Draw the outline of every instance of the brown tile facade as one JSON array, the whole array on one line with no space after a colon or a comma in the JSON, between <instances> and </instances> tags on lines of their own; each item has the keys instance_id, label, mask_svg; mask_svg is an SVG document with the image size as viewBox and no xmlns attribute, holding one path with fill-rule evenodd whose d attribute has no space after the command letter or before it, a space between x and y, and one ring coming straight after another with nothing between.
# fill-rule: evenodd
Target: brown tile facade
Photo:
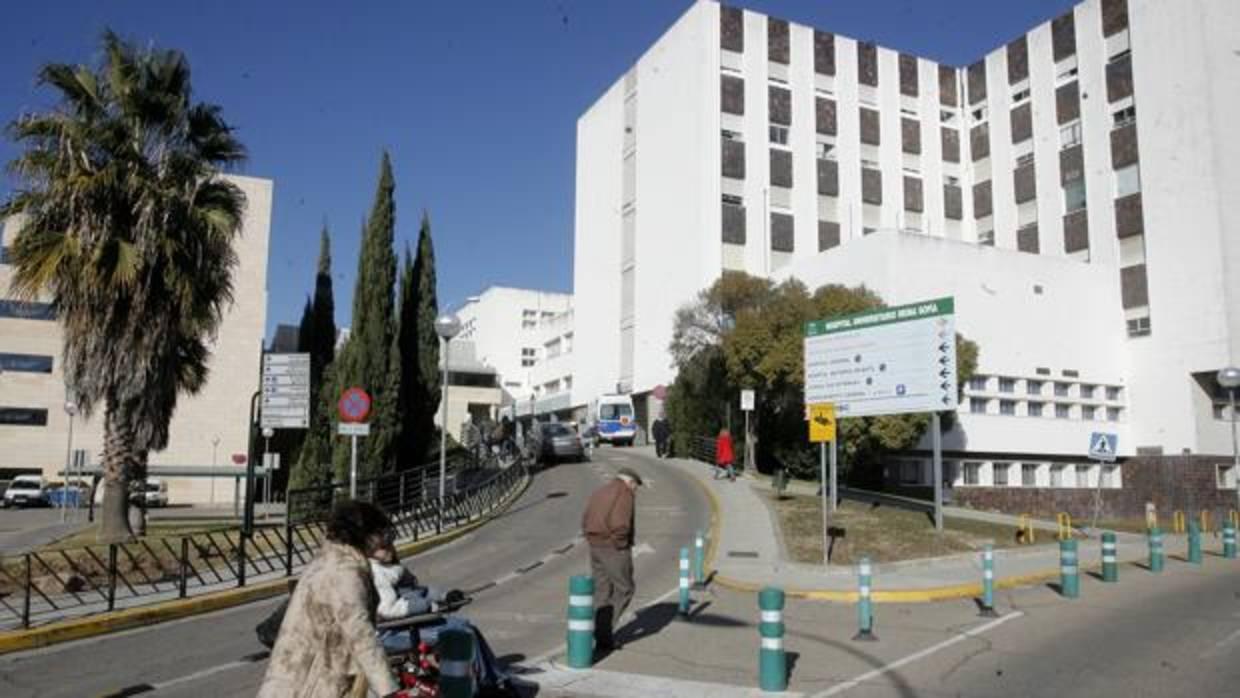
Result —
<instances>
[{"instance_id":1,"label":"brown tile facade","mask_svg":"<svg viewBox=\"0 0 1240 698\"><path fill-rule=\"evenodd\" d=\"M1118 238L1125 238L1143 234L1143 220L1142 199L1140 191L1115 200L1114 204L1116 220L1116 230Z\"/></svg>"},{"instance_id":2,"label":"brown tile facade","mask_svg":"<svg viewBox=\"0 0 1240 698\"><path fill-rule=\"evenodd\" d=\"M791 125L791 93L789 89L773 85L768 85L768 105L770 122L774 124Z\"/></svg>"},{"instance_id":3,"label":"brown tile facade","mask_svg":"<svg viewBox=\"0 0 1240 698\"><path fill-rule=\"evenodd\" d=\"M968 94L969 105L974 105L986 99L987 93L985 59L976 62L969 66L967 72Z\"/></svg>"},{"instance_id":4,"label":"brown tile facade","mask_svg":"<svg viewBox=\"0 0 1240 698\"><path fill-rule=\"evenodd\" d=\"M957 91L957 86L956 73L954 69L948 66L939 65L938 70L940 97L940 104L944 106L958 106L959 102Z\"/></svg>"},{"instance_id":5,"label":"brown tile facade","mask_svg":"<svg viewBox=\"0 0 1240 698\"><path fill-rule=\"evenodd\" d=\"M878 82L877 51L876 45L871 42L857 42L858 80L861 85L877 86Z\"/></svg>"},{"instance_id":6,"label":"brown tile facade","mask_svg":"<svg viewBox=\"0 0 1240 698\"><path fill-rule=\"evenodd\" d=\"M899 56L899 66L900 94L915 97L919 95L918 62L916 57L908 54L901 53Z\"/></svg>"},{"instance_id":7,"label":"brown tile facade","mask_svg":"<svg viewBox=\"0 0 1240 698\"><path fill-rule=\"evenodd\" d=\"M960 163L960 138L958 129L945 127L941 127L941 146L943 159L947 162Z\"/></svg>"},{"instance_id":8,"label":"brown tile facade","mask_svg":"<svg viewBox=\"0 0 1240 698\"><path fill-rule=\"evenodd\" d=\"M720 19L721 41L721 48L737 52L744 52L744 37L743 14L742 9L724 6L721 10Z\"/></svg>"},{"instance_id":9,"label":"brown tile facade","mask_svg":"<svg viewBox=\"0 0 1240 698\"><path fill-rule=\"evenodd\" d=\"M789 24L786 20L768 18L768 61L788 65L790 57Z\"/></svg>"},{"instance_id":10,"label":"brown tile facade","mask_svg":"<svg viewBox=\"0 0 1240 698\"><path fill-rule=\"evenodd\" d=\"M905 175L903 178L904 202L904 210L920 213L924 211L924 200L922 179Z\"/></svg>"},{"instance_id":11,"label":"brown tile facade","mask_svg":"<svg viewBox=\"0 0 1240 698\"><path fill-rule=\"evenodd\" d=\"M1013 173L1013 180L1015 196L1015 200L1018 204L1030 201L1036 199L1036 176L1034 163L1030 163L1015 169Z\"/></svg>"},{"instance_id":12,"label":"brown tile facade","mask_svg":"<svg viewBox=\"0 0 1240 698\"><path fill-rule=\"evenodd\" d=\"M1146 268L1143 264L1120 268L1121 293L1122 307L1128 309L1147 306L1149 301Z\"/></svg>"},{"instance_id":13,"label":"brown tile facade","mask_svg":"<svg viewBox=\"0 0 1240 698\"><path fill-rule=\"evenodd\" d=\"M724 113L739 115L744 115L744 82L741 78L724 74L721 78L721 108Z\"/></svg>"},{"instance_id":14,"label":"brown tile facade","mask_svg":"<svg viewBox=\"0 0 1240 698\"><path fill-rule=\"evenodd\" d=\"M862 199L864 203L877 204L882 204L882 174L880 170L863 167L861 172L862 178Z\"/></svg>"},{"instance_id":15,"label":"brown tile facade","mask_svg":"<svg viewBox=\"0 0 1240 698\"><path fill-rule=\"evenodd\" d=\"M1036 224L1031 224L1018 229L1017 234L1017 247L1018 251L1035 254L1040 252L1038 229Z\"/></svg>"},{"instance_id":16,"label":"brown tile facade","mask_svg":"<svg viewBox=\"0 0 1240 698\"><path fill-rule=\"evenodd\" d=\"M831 33L814 30L814 53L815 73L832 76L836 75L835 50L835 36Z\"/></svg>"},{"instance_id":17,"label":"brown tile facade","mask_svg":"<svg viewBox=\"0 0 1240 698\"><path fill-rule=\"evenodd\" d=\"M818 182L817 187L818 194L826 196L839 196L838 173L838 162L834 160L817 159L817 178Z\"/></svg>"},{"instance_id":18,"label":"brown tile facade","mask_svg":"<svg viewBox=\"0 0 1240 698\"><path fill-rule=\"evenodd\" d=\"M772 251L794 253L795 238L794 231L794 219L792 215L772 211L770 215L770 232L771 236L770 245Z\"/></svg>"},{"instance_id":19,"label":"brown tile facade","mask_svg":"<svg viewBox=\"0 0 1240 698\"><path fill-rule=\"evenodd\" d=\"M945 217L954 220L962 220L962 191L960 186L951 184L945 184L943 189L944 195Z\"/></svg>"},{"instance_id":20,"label":"brown tile facade","mask_svg":"<svg viewBox=\"0 0 1240 698\"><path fill-rule=\"evenodd\" d=\"M1066 253L1072 253L1089 249L1088 224L1087 209L1082 209L1066 214L1063 219L1064 231L1064 244Z\"/></svg>"},{"instance_id":21,"label":"brown tile facade","mask_svg":"<svg viewBox=\"0 0 1240 698\"><path fill-rule=\"evenodd\" d=\"M773 148L769 149L770 174L770 185L791 188L793 184L792 152L788 150Z\"/></svg>"},{"instance_id":22,"label":"brown tile facade","mask_svg":"<svg viewBox=\"0 0 1240 698\"><path fill-rule=\"evenodd\" d=\"M1112 167L1118 169L1137 163L1139 158L1136 124L1130 124L1111 131L1110 135Z\"/></svg>"},{"instance_id":23,"label":"brown tile facade","mask_svg":"<svg viewBox=\"0 0 1240 698\"><path fill-rule=\"evenodd\" d=\"M837 134L837 121L836 102L831 99L818 96L815 101L816 113L816 132L820 134L833 135Z\"/></svg>"},{"instance_id":24,"label":"brown tile facade","mask_svg":"<svg viewBox=\"0 0 1240 698\"><path fill-rule=\"evenodd\" d=\"M992 190L992 182L989 180L973 185L973 199L974 219L980 219L992 215L993 211Z\"/></svg>"},{"instance_id":25,"label":"brown tile facade","mask_svg":"<svg viewBox=\"0 0 1240 698\"><path fill-rule=\"evenodd\" d=\"M1006 48L1007 60L1007 67L1009 84L1015 84L1029 77L1028 64L1028 44L1025 36L1021 36L1008 44Z\"/></svg>"},{"instance_id":26,"label":"brown tile facade","mask_svg":"<svg viewBox=\"0 0 1240 698\"><path fill-rule=\"evenodd\" d=\"M1080 112L1079 84L1076 80L1056 88L1056 97L1057 122L1061 125L1079 118Z\"/></svg>"},{"instance_id":27,"label":"brown tile facade","mask_svg":"<svg viewBox=\"0 0 1240 698\"><path fill-rule=\"evenodd\" d=\"M860 139L863 144L878 145L881 143L881 133L879 115L877 110L864 107L860 107L859 111L860 115Z\"/></svg>"},{"instance_id":28,"label":"brown tile facade","mask_svg":"<svg viewBox=\"0 0 1240 698\"><path fill-rule=\"evenodd\" d=\"M746 174L745 163L745 143L727 138L722 138L722 175L726 177L744 179Z\"/></svg>"},{"instance_id":29,"label":"brown tile facade","mask_svg":"<svg viewBox=\"0 0 1240 698\"><path fill-rule=\"evenodd\" d=\"M973 127L970 131L970 140L971 158L973 162L976 162L990 156L988 128L988 123L983 123Z\"/></svg>"},{"instance_id":30,"label":"brown tile facade","mask_svg":"<svg viewBox=\"0 0 1240 698\"><path fill-rule=\"evenodd\" d=\"M1052 20L1052 33L1053 61L1058 62L1074 55L1076 51L1074 13L1070 11Z\"/></svg>"},{"instance_id":31,"label":"brown tile facade","mask_svg":"<svg viewBox=\"0 0 1240 698\"><path fill-rule=\"evenodd\" d=\"M921 154L921 145L920 122L914 118L902 117L901 123L902 141L902 148L903 152L913 154Z\"/></svg>"},{"instance_id":32,"label":"brown tile facade","mask_svg":"<svg viewBox=\"0 0 1240 698\"><path fill-rule=\"evenodd\" d=\"M1127 0L1102 0L1102 25L1104 37L1108 37L1121 31L1128 27L1128 15Z\"/></svg>"},{"instance_id":33,"label":"brown tile facade","mask_svg":"<svg viewBox=\"0 0 1240 698\"><path fill-rule=\"evenodd\" d=\"M746 224L745 207L726 203L722 207L722 241L726 243L743 245L746 241Z\"/></svg>"},{"instance_id":34,"label":"brown tile facade","mask_svg":"<svg viewBox=\"0 0 1240 698\"><path fill-rule=\"evenodd\" d=\"M1022 142L1032 137L1032 114L1031 103L1027 102L1011 110L1010 115L1011 136L1013 144Z\"/></svg>"},{"instance_id":35,"label":"brown tile facade","mask_svg":"<svg viewBox=\"0 0 1240 698\"><path fill-rule=\"evenodd\" d=\"M1108 101L1113 102L1133 95L1133 84L1131 56L1127 56L1117 60L1109 62L1106 68L1106 77Z\"/></svg>"},{"instance_id":36,"label":"brown tile facade","mask_svg":"<svg viewBox=\"0 0 1240 698\"><path fill-rule=\"evenodd\" d=\"M820 252L840 245L840 225L838 222L826 221L818 221L818 243Z\"/></svg>"},{"instance_id":37,"label":"brown tile facade","mask_svg":"<svg viewBox=\"0 0 1240 698\"><path fill-rule=\"evenodd\" d=\"M1083 165L1083 148L1080 144L1072 147L1061 150L1059 154L1060 162L1060 180L1062 184L1078 179L1084 176Z\"/></svg>"}]
</instances>

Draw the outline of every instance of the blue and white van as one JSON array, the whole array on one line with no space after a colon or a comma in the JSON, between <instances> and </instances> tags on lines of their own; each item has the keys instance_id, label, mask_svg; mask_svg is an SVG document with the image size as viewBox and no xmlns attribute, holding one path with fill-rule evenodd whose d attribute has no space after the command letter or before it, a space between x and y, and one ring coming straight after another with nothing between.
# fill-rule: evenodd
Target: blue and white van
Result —
<instances>
[{"instance_id":1,"label":"blue and white van","mask_svg":"<svg viewBox=\"0 0 1240 698\"><path fill-rule=\"evenodd\" d=\"M636 435L636 421L633 403L629 395L610 394L601 396L596 402L594 416L597 432L597 437L600 442L608 442L615 446L632 445Z\"/></svg>"}]
</instances>

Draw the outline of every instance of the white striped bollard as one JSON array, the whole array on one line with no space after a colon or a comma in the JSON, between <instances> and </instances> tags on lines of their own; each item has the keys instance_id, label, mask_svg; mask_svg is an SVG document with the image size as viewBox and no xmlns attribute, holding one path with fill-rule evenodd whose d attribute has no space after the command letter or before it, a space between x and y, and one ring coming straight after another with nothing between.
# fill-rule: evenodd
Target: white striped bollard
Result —
<instances>
[{"instance_id":1,"label":"white striped bollard","mask_svg":"<svg viewBox=\"0 0 1240 698\"><path fill-rule=\"evenodd\" d=\"M696 532L695 541L693 576L695 586L700 589L705 587L704 554L704 539L702 531L700 529Z\"/></svg>"},{"instance_id":2,"label":"white striped bollard","mask_svg":"<svg viewBox=\"0 0 1240 698\"><path fill-rule=\"evenodd\" d=\"M443 698L473 698L475 684L471 669L475 652L474 635L465 629L447 629L439 634L439 643L441 650L441 657L439 667L440 681L440 692Z\"/></svg>"},{"instance_id":3,"label":"white striped bollard","mask_svg":"<svg viewBox=\"0 0 1240 698\"><path fill-rule=\"evenodd\" d=\"M985 544L982 554L983 578L982 586L983 590L982 602L979 615L983 617L997 617L994 607L994 553L992 544Z\"/></svg>"},{"instance_id":4,"label":"white striped bollard","mask_svg":"<svg viewBox=\"0 0 1240 698\"><path fill-rule=\"evenodd\" d=\"M1101 537L1102 553L1102 581L1109 583L1118 582L1117 546L1116 541L1116 534L1112 532L1104 532Z\"/></svg>"},{"instance_id":5,"label":"white striped bollard","mask_svg":"<svg viewBox=\"0 0 1240 698\"><path fill-rule=\"evenodd\" d=\"M871 597L872 566L869 557L862 557L858 565L859 598L858 605L858 612L859 630L852 640L869 641L878 640L873 631L873 619Z\"/></svg>"},{"instance_id":6,"label":"white striped bollard","mask_svg":"<svg viewBox=\"0 0 1240 698\"><path fill-rule=\"evenodd\" d=\"M578 575L570 578L567 630L567 660L569 668L586 669L592 667L593 655L594 626L595 622L593 597L594 589L594 581L590 576Z\"/></svg>"},{"instance_id":7,"label":"white striped bollard","mask_svg":"<svg viewBox=\"0 0 1240 698\"><path fill-rule=\"evenodd\" d=\"M787 689L787 667L783 641L785 630L781 614L785 604L784 591L774 587L766 587L759 594L760 620L759 628L761 640L759 662L759 681L761 690L765 692L781 692Z\"/></svg>"},{"instance_id":8,"label":"white striped bollard","mask_svg":"<svg viewBox=\"0 0 1240 698\"><path fill-rule=\"evenodd\" d=\"M679 600L678 611L681 616L687 616L689 611L690 603L690 565L688 548L681 548L679 562Z\"/></svg>"}]
</instances>

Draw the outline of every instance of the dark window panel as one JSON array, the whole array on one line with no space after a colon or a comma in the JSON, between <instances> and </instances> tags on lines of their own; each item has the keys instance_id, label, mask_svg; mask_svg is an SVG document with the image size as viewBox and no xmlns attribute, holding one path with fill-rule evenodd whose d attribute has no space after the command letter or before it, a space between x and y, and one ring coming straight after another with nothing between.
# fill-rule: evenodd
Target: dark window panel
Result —
<instances>
[{"instance_id":1,"label":"dark window panel","mask_svg":"<svg viewBox=\"0 0 1240 698\"><path fill-rule=\"evenodd\" d=\"M990 154L989 146L988 123L983 123L973 127L970 131L970 145L972 162L976 162L989 156Z\"/></svg>"},{"instance_id":2,"label":"dark window panel","mask_svg":"<svg viewBox=\"0 0 1240 698\"><path fill-rule=\"evenodd\" d=\"M1031 103L1026 103L1010 111L1010 119L1012 143L1019 143L1032 137L1032 116Z\"/></svg>"},{"instance_id":3,"label":"dark window panel","mask_svg":"<svg viewBox=\"0 0 1240 698\"><path fill-rule=\"evenodd\" d=\"M1130 124L1110 132L1112 167L1118 169L1137 163L1139 158L1136 124Z\"/></svg>"},{"instance_id":4,"label":"dark window panel","mask_svg":"<svg viewBox=\"0 0 1240 698\"><path fill-rule=\"evenodd\" d=\"M970 106L976 104L984 100L987 96L986 73L985 60L980 60L969 66L967 71L968 91L968 98Z\"/></svg>"},{"instance_id":5,"label":"dark window panel","mask_svg":"<svg viewBox=\"0 0 1240 698\"><path fill-rule=\"evenodd\" d=\"M721 48L737 52L744 52L744 37L743 14L742 9L724 6L721 10L720 20L721 36Z\"/></svg>"},{"instance_id":6,"label":"dark window panel","mask_svg":"<svg viewBox=\"0 0 1240 698\"><path fill-rule=\"evenodd\" d=\"M915 97L919 95L918 62L916 57L908 54L901 53L899 56L899 67L900 89L901 94Z\"/></svg>"},{"instance_id":7,"label":"dark window panel","mask_svg":"<svg viewBox=\"0 0 1240 698\"><path fill-rule=\"evenodd\" d=\"M0 371L51 374L53 369L53 356L13 353L0 353Z\"/></svg>"},{"instance_id":8,"label":"dark window panel","mask_svg":"<svg viewBox=\"0 0 1240 698\"><path fill-rule=\"evenodd\" d=\"M1104 37L1108 37L1127 28L1129 24L1127 0L1102 0L1102 24Z\"/></svg>"},{"instance_id":9,"label":"dark window panel","mask_svg":"<svg viewBox=\"0 0 1240 698\"><path fill-rule=\"evenodd\" d=\"M857 42L858 80L862 85L877 86L878 82L877 51L876 45L871 42Z\"/></svg>"},{"instance_id":10,"label":"dark window panel","mask_svg":"<svg viewBox=\"0 0 1240 698\"><path fill-rule=\"evenodd\" d=\"M795 242L794 227L794 220L792 215L775 212L771 212L770 217L771 251L794 253Z\"/></svg>"},{"instance_id":11,"label":"dark window panel","mask_svg":"<svg viewBox=\"0 0 1240 698\"><path fill-rule=\"evenodd\" d=\"M1081 145L1077 145L1060 151L1060 179L1062 184L1078 179L1084 176L1083 167L1083 150Z\"/></svg>"},{"instance_id":12,"label":"dark window panel","mask_svg":"<svg viewBox=\"0 0 1240 698\"><path fill-rule=\"evenodd\" d=\"M945 162L960 163L960 142L959 131L953 128L941 127L941 145L943 158Z\"/></svg>"},{"instance_id":13,"label":"dark window panel","mask_svg":"<svg viewBox=\"0 0 1240 698\"><path fill-rule=\"evenodd\" d=\"M9 264L9 247L0 245L0 265Z\"/></svg>"},{"instance_id":14,"label":"dark window panel","mask_svg":"<svg viewBox=\"0 0 1240 698\"><path fill-rule=\"evenodd\" d=\"M922 180L916 177L904 176L903 180L904 186L904 209L908 211L917 212L924 212L924 201Z\"/></svg>"},{"instance_id":15,"label":"dark window panel","mask_svg":"<svg viewBox=\"0 0 1240 698\"><path fill-rule=\"evenodd\" d=\"M920 123L918 120L906 117L902 117L901 124L903 152L913 154L921 154L921 142Z\"/></svg>"},{"instance_id":16,"label":"dark window panel","mask_svg":"<svg viewBox=\"0 0 1240 698\"><path fill-rule=\"evenodd\" d=\"M992 215L993 211L992 196L992 182L988 179L987 181L973 185L973 206L975 219L980 219Z\"/></svg>"},{"instance_id":17,"label":"dark window panel","mask_svg":"<svg viewBox=\"0 0 1240 698\"><path fill-rule=\"evenodd\" d=\"M739 115L744 115L744 80L738 77L724 74L721 78L721 108L724 113Z\"/></svg>"},{"instance_id":18,"label":"dark window panel","mask_svg":"<svg viewBox=\"0 0 1240 698\"><path fill-rule=\"evenodd\" d=\"M1088 218L1086 208L1065 215L1063 219L1064 224L1065 252L1071 253L1089 249L1088 228Z\"/></svg>"},{"instance_id":19,"label":"dark window panel","mask_svg":"<svg viewBox=\"0 0 1240 698\"><path fill-rule=\"evenodd\" d=\"M839 196L838 175L838 162L834 160L827 160L819 159L817 162L817 175L818 183L817 190L820 195L831 196Z\"/></svg>"},{"instance_id":20,"label":"dark window panel","mask_svg":"<svg viewBox=\"0 0 1240 698\"><path fill-rule=\"evenodd\" d=\"M877 204L882 204L882 175L880 170L863 167L861 172L862 176L862 199L864 203Z\"/></svg>"},{"instance_id":21,"label":"dark window panel","mask_svg":"<svg viewBox=\"0 0 1240 698\"><path fill-rule=\"evenodd\" d=\"M744 206L724 203L722 207L722 241L725 243L742 245L746 244L746 214Z\"/></svg>"},{"instance_id":22,"label":"dark window panel","mask_svg":"<svg viewBox=\"0 0 1240 698\"><path fill-rule=\"evenodd\" d=\"M962 220L962 190L958 185L944 184L945 217L949 219L958 220Z\"/></svg>"},{"instance_id":23,"label":"dark window panel","mask_svg":"<svg viewBox=\"0 0 1240 698\"><path fill-rule=\"evenodd\" d=\"M786 125L791 125L791 101L790 90L770 84L768 88L768 96L769 118L771 123Z\"/></svg>"},{"instance_id":24,"label":"dark window panel","mask_svg":"<svg viewBox=\"0 0 1240 698\"><path fill-rule=\"evenodd\" d=\"M1053 61L1058 62L1075 54L1076 50L1074 17L1073 12L1069 11L1063 15L1054 19L1052 26Z\"/></svg>"},{"instance_id":25,"label":"dark window panel","mask_svg":"<svg viewBox=\"0 0 1240 698\"><path fill-rule=\"evenodd\" d=\"M1121 283L1121 292L1122 308L1127 309L1149 305L1148 286L1146 272L1146 265L1142 264L1120 269Z\"/></svg>"},{"instance_id":26,"label":"dark window panel","mask_svg":"<svg viewBox=\"0 0 1240 698\"><path fill-rule=\"evenodd\" d=\"M745 143L723 137L722 142L722 176L743 179L746 175L745 162Z\"/></svg>"},{"instance_id":27,"label":"dark window panel","mask_svg":"<svg viewBox=\"0 0 1240 698\"><path fill-rule=\"evenodd\" d=\"M1017 232L1017 241L1018 251L1036 254L1040 252L1040 248L1037 225L1033 224L1020 228Z\"/></svg>"},{"instance_id":28,"label":"dark window panel","mask_svg":"<svg viewBox=\"0 0 1240 698\"><path fill-rule=\"evenodd\" d=\"M1023 203L1032 200L1036 198L1036 180L1035 167L1033 163L1029 163L1014 170L1013 178L1015 194L1015 200L1017 204Z\"/></svg>"},{"instance_id":29,"label":"dark window panel","mask_svg":"<svg viewBox=\"0 0 1240 698\"><path fill-rule=\"evenodd\" d=\"M1141 192L1137 192L1115 200L1114 205L1115 209L1117 234L1118 238L1124 238L1144 234Z\"/></svg>"},{"instance_id":30,"label":"dark window panel","mask_svg":"<svg viewBox=\"0 0 1240 698\"><path fill-rule=\"evenodd\" d=\"M0 299L0 318L26 319L33 320L55 320L57 316L56 312L52 305L47 303L21 301L4 299Z\"/></svg>"},{"instance_id":31,"label":"dark window panel","mask_svg":"<svg viewBox=\"0 0 1240 698\"><path fill-rule=\"evenodd\" d=\"M1028 64L1028 46L1026 36L1021 36L1008 44L1006 48L1007 58L1007 64L1009 84L1015 84L1029 77Z\"/></svg>"},{"instance_id":32,"label":"dark window panel","mask_svg":"<svg viewBox=\"0 0 1240 698\"><path fill-rule=\"evenodd\" d=\"M793 184L792 165L792 153L787 150L770 148L770 185L791 188Z\"/></svg>"},{"instance_id":33,"label":"dark window panel","mask_svg":"<svg viewBox=\"0 0 1240 698\"><path fill-rule=\"evenodd\" d=\"M814 30L814 50L815 72L820 74L834 76L836 72L835 55L835 36L831 33Z\"/></svg>"},{"instance_id":34,"label":"dark window panel","mask_svg":"<svg viewBox=\"0 0 1240 698\"><path fill-rule=\"evenodd\" d=\"M1056 105L1058 124L1063 125L1080 117L1080 110L1079 82L1075 81L1056 88Z\"/></svg>"},{"instance_id":35,"label":"dark window panel","mask_svg":"<svg viewBox=\"0 0 1240 698\"><path fill-rule=\"evenodd\" d=\"M862 143L873 145L879 145L881 140L881 135L879 115L877 110L861 107L860 110L860 139Z\"/></svg>"},{"instance_id":36,"label":"dark window panel","mask_svg":"<svg viewBox=\"0 0 1240 698\"><path fill-rule=\"evenodd\" d=\"M768 59L772 62L784 64L788 64L790 55L789 26L787 21L768 17Z\"/></svg>"},{"instance_id":37,"label":"dark window panel","mask_svg":"<svg viewBox=\"0 0 1240 698\"><path fill-rule=\"evenodd\" d=\"M956 71L952 67L940 65L938 68L940 97L940 104L946 106L958 106L959 102L957 91Z\"/></svg>"},{"instance_id":38,"label":"dark window panel","mask_svg":"<svg viewBox=\"0 0 1240 698\"><path fill-rule=\"evenodd\" d=\"M9 407L0 407L0 425L17 426L46 426L48 419L48 409Z\"/></svg>"},{"instance_id":39,"label":"dark window panel","mask_svg":"<svg viewBox=\"0 0 1240 698\"><path fill-rule=\"evenodd\" d=\"M1109 102L1114 102L1133 94L1133 84L1131 56L1126 56L1118 60L1108 63L1106 70L1107 93Z\"/></svg>"},{"instance_id":40,"label":"dark window panel","mask_svg":"<svg viewBox=\"0 0 1240 698\"><path fill-rule=\"evenodd\" d=\"M824 251L835 247L840 244L840 225L838 222L826 221L818 221L818 234L819 252Z\"/></svg>"},{"instance_id":41,"label":"dark window panel","mask_svg":"<svg viewBox=\"0 0 1240 698\"><path fill-rule=\"evenodd\" d=\"M816 97L815 103L816 109L816 129L817 133L829 135L833 135L837 134L837 123L836 102L831 99L823 97Z\"/></svg>"}]
</instances>

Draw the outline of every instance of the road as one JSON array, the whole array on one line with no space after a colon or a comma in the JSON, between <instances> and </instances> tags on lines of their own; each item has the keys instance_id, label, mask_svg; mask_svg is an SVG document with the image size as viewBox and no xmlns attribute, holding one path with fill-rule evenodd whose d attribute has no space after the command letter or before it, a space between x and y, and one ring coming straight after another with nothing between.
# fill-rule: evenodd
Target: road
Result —
<instances>
[{"instance_id":1,"label":"road","mask_svg":"<svg viewBox=\"0 0 1240 698\"><path fill-rule=\"evenodd\" d=\"M676 588L679 548L692 542L693 531L708 524L709 506L699 487L634 450L604 448L588 464L564 464L538 472L529 489L504 515L459 540L406 561L425 582L475 591L476 600L465 614L483 629L497 654L507 662L529 660L556 650L563 641L568 577L588 571L587 552L578 537L580 514L589 493L622 466L634 467L647 482L638 495L636 576L639 587L635 607L663 596ZM22 696L90 696L143 692L169 696L253 695L265 669L261 646L255 639L253 628L278 602L265 601L230 610L106 637L0 658L0 694L10 698Z\"/></svg>"}]
</instances>

